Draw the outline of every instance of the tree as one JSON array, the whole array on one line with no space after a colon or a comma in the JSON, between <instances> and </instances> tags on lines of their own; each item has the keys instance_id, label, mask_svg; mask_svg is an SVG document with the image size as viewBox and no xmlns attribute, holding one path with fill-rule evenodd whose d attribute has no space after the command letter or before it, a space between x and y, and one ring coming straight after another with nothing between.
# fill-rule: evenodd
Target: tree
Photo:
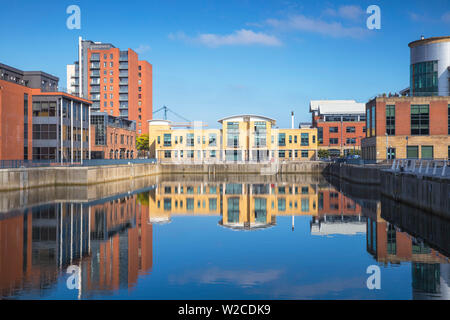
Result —
<instances>
[{"instance_id":1,"label":"tree","mask_svg":"<svg viewBox=\"0 0 450 320\"><path fill-rule=\"evenodd\" d=\"M322 149L318 151L318 157L321 158L329 158L330 155L328 150Z\"/></svg>"},{"instance_id":2,"label":"tree","mask_svg":"<svg viewBox=\"0 0 450 320\"><path fill-rule=\"evenodd\" d=\"M143 134L136 138L136 148L140 151L149 151L149 138L148 134Z\"/></svg>"}]
</instances>

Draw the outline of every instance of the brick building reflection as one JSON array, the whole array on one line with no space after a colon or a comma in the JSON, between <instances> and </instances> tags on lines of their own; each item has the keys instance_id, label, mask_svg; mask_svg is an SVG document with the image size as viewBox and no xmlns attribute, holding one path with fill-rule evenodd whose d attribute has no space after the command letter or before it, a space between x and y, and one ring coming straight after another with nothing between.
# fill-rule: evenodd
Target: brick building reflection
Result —
<instances>
[{"instance_id":1,"label":"brick building reflection","mask_svg":"<svg viewBox=\"0 0 450 320\"><path fill-rule=\"evenodd\" d=\"M311 234L321 236L338 234L351 235L365 233L366 231L366 217L362 215L362 207L354 200L340 192L333 186L328 184L320 184L318 190L318 215L312 217L311 226Z\"/></svg>"},{"instance_id":2,"label":"brick building reflection","mask_svg":"<svg viewBox=\"0 0 450 320\"><path fill-rule=\"evenodd\" d=\"M270 184L222 183L214 183L192 182L183 184L175 182L162 182L151 194L149 208L149 222L170 222L172 216L181 215L193 215L198 216L205 215L222 216L219 225L229 228L241 230L257 229L270 227L275 225L277 216L317 215L317 184L284 183Z\"/></svg>"},{"instance_id":3,"label":"brick building reflection","mask_svg":"<svg viewBox=\"0 0 450 320\"><path fill-rule=\"evenodd\" d=\"M401 206L392 202L382 204L380 201L365 201L363 208L363 213L368 217L367 222L367 251L374 257L376 261L385 265L398 265L405 262L411 262L413 299L450 299L450 266L448 257L426 244L421 238L412 236L399 228L382 217L389 211L396 210L395 215L400 215L402 210L408 210L408 216L412 216L411 208L405 206ZM427 231L428 237L439 237L440 235L433 234L429 228ZM425 223L424 219L433 219L422 214L422 223ZM382 201L389 201L387 198Z\"/></svg>"},{"instance_id":4,"label":"brick building reflection","mask_svg":"<svg viewBox=\"0 0 450 320\"><path fill-rule=\"evenodd\" d=\"M150 272L152 265L152 225L148 223L148 203L138 201L137 196L133 194L114 199L103 200L90 203L55 203L27 209L0 220L0 297L14 296L24 291L37 291L45 294L43 289L50 288L56 284L57 280L70 264L81 267L81 288L78 293L80 298L91 295L98 291L108 291L123 288L130 288L135 284L140 273Z\"/></svg>"}]
</instances>

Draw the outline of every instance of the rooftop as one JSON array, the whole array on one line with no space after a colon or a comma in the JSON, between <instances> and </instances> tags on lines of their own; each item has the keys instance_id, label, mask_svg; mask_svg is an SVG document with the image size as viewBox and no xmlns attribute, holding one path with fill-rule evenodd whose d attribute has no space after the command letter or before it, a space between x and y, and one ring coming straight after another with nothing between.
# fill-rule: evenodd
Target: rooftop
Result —
<instances>
[{"instance_id":1,"label":"rooftop","mask_svg":"<svg viewBox=\"0 0 450 320\"><path fill-rule=\"evenodd\" d=\"M424 38L417 40L413 41L407 45L411 48L427 44L443 42L450 42L450 36L439 36L441 37L436 37Z\"/></svg>"},{"instance_id":2,"label":"rooftop","mask_svg":"<svg viewBox=\"0 0 450 320\"><path fill-rule=\"evenodd\" d=\"M272 123L272 125L275 125L276 121L276 120L263 116L247 114L242 114L244 115L236 115L223 118L217 121L220 123L223 123L223 121L248 121L244 119L248 118L251 121L267 121Z\"/></svg>"},{"instance_id":3,"label":"rooftop","mask_svg":"<svg viewBox=\"0 0 450 320\"><path fill-rule=\"evenodd\" d=\"M356 103L356 101L354 100L311 100L310 103L310 112L315 111L317 111L319 107L319 105L335 104L339 104L341 103L343 104L348 103L346 104Z\"/></svg>"},{"instance_id":4,"label":"rooftop","mask_svg":"<svg viewBox=\"0 0 450 320\"><path fill-rule=\"evenodd\" d=\"M322 115L347 114L365 114L365 103L359 103L354 100L323 100L321 101L311 101L310 106L310 110L314 111L318 111L318 113Z\"/></svg>"}]
</instances>

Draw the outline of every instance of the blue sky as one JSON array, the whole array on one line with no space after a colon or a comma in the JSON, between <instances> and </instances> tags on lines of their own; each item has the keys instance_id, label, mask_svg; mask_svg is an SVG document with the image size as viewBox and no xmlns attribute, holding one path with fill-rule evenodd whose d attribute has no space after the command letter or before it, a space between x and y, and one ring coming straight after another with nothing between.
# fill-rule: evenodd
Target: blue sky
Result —
<instances>
[{"instance_id":1,"label":"blue sky","mask_svg":"<svg viewBox=\"0 0 450 320\"><path fill-rule=\"evenodd\" d=\"M60 77L60 87L65 87L65 65L76 60L78 36L95 41L108 42L122 49L131 48L138 51L141 58L153 64L154 110L165 104L188 119L206 121L210 127L216 127L218 119L232 114L247 113L260 114L275 118L280 127L290 127L290 110L296 112L296 122L309 121L308 104L311 99L355 99L363 103L378 93L397 91L409 86L409 42L418 39L422 34L426 37L449 35L450 21L450 0L409 1L394 0L384 1L177 1L166 0L154 1L62 1L0 1L3 14L0 20L0 62L25 70L42 70ZM71 3L81 7L81 30L66 29L66 9ZM366 29L366 8L373 3L381 8L381 30Z\"/></svg>"}]
</instances>

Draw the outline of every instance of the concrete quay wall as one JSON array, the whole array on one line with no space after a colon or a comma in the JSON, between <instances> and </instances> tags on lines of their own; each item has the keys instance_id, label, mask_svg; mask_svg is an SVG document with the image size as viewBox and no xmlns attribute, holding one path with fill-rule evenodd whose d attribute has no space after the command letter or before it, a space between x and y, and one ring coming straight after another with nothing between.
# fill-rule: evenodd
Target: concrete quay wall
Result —
<instances>
[{"instance_id":1,"label":"concrete quay wall","mask_svg":"<svg viewBox=\"0 0 450 320\"><path fill-rule=\"evenodd\" d=\"M398 173L387 170L387 167L377 166L362 166L342 164L330 164L326 172L331 175L352 183L368 185L379 185L381 194L390 198L438 215L450 220L450 178L432 176L418 175L410 173Z\"/></svg>"},{"instance_id":2,"label":"concrete quay wall","mask_svg":"<svg viewBox=\"0 0 450 320\"><path fill-rule=\"evenodd\" d=\"M159 167L156 164L136 164L108 166L84 167L59 167L2 169L0 171L0 191L20 190L40 187L55 186L79 186L96 184L135 178L158 174Z\"/></svg>"}]
</instances>

